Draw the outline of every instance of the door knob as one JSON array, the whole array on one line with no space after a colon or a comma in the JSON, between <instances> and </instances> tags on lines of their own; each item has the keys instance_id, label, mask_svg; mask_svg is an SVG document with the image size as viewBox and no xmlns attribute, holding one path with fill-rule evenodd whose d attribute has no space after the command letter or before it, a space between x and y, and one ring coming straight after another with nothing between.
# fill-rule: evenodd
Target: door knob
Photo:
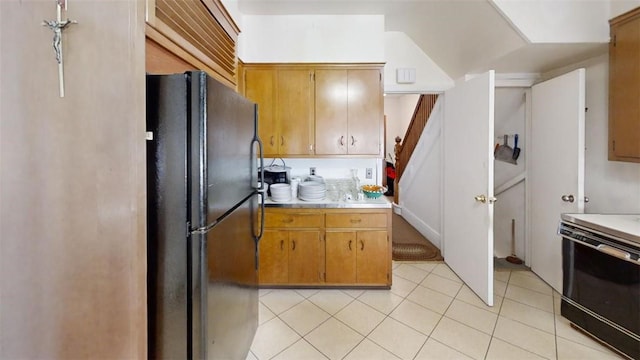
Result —
<instances>
[{"instance_id":1,"label":"door knob","mask_svg":"<svg viewBox=\"0 0 640 360\"><path fill-rule=\"evenodd\" d=\"M474 197L475 200L484 203L489 202L489 204L493 204L493 203L497 202L497 198L493 197L491 197L487 198L483 193L482 195L478 195Z\"/></svg>"},{"instance_id":2,"label":"door knob","mask_svg":"<svg viewBox=\"0 0 640 360\"><path fill-rule=\"evenodd\" d=\"M584 202L587 203L589 202L589 198L585 196L584 198Z\"/></svg>"},{"instance_id":3,"label":"door knob","mask_svg":"<svg viewBox=\"0 0 640 360\"><path fill-rule=\"evenodd\" d=\"M561 201L573 203L575 199L573 195L562 195L561 199L563 200Z\"/></svg>"}]
</instances>

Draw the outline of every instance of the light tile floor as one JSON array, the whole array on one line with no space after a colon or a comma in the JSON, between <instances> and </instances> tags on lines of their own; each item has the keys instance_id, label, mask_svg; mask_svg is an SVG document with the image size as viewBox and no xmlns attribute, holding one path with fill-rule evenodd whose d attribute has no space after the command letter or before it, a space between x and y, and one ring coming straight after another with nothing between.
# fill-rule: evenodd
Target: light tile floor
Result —
<instances>
[{"instance_id":1,"label":"light tile floor","mask_svg":"<svg viewBox=\"0 0 640 360\"><path fill-rule=\"evenodd\" d=\"M389 290L294 290L266 289L260 290L259 326L247 359L309 360L316 359L597 359L622 359L618 355L570 327L568 321L559 315L560 296L532 272L501 270L495 272L493 308L486 306L456 275L447 265L441 262L394 262L393 287Z\"/></svg>"}]
</instances>

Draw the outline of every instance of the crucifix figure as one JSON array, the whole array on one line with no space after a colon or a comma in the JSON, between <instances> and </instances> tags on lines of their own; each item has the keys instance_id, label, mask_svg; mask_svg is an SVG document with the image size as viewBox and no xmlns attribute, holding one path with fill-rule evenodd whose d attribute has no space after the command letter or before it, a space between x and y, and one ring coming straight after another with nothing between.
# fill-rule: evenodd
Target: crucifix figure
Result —
<instances>
[{"instance_id":1,"label":"crucifix figure","mask_svg":"<svg viewBox=\"0 0 640 360\"><path fill-rule=\"evenodd\" d=\"M59 86L60 97L64 97L63 55L62 48L62 32L68 25L75 24L78 22L69 19L62 21L62 10L66 10L66 0L56 0L57 14L57 20L44 20L42 24L54 31L53 40L53 48L55 53L55 57L58 64Z\"/></svg>"}]
</instances>

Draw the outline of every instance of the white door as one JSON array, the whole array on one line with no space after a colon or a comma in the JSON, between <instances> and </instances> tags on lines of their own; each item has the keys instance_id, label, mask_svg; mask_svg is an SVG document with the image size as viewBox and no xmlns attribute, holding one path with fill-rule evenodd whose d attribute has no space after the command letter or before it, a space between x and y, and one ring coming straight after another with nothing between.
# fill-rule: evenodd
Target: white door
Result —
<instances>
[{"instance_id":1,"label":"white door","mask_svg":"<svg viewBox=\"0 0 640 360\"><path fill-rule=\"evenodd\" d=\"M443 253L446 262L457 275L488 305L493 306L493 192L494 160L493 156L494 120L494 95L495 79L494 70L462 83L445 92L443 131Z\"/></svg>"},{"instance_id":2,"label":"white door","mask_svg":"<svg viewBox=\"0 0 640 360\"><path fill-rule=\"evenodd\" d=\"M530 134L528 139L529 147L527 178L528 186L529 221L530 262L532 270L558 292L562 292L561 239L556 233L561 213L582 213L584 209L584 168L585 130L584 126L585 112L585 69L580 69L532 86L532 112Z\"/></svg>"}]
</instances>

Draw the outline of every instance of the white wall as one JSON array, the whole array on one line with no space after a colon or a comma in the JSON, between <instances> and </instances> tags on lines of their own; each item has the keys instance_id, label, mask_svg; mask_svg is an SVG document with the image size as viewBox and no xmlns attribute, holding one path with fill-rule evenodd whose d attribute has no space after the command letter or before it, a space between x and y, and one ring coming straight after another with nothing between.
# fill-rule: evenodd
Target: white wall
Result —
<instances>
[{"instance_id":1,"label":"white wall","mask_svg":"<svg viewBox=\"0 0 640 360\"><path fill-rule=\"evenodd\" d=\"M516 254L519 258L524 259L525 251L525 183L523 181L503 192L494 194L498 199L494 208L494 255L498 257L505 257L511 255L511 220L515 219L515 234ZM514 147L514 140L513 135L517 133L519 137L518 147L525 149L525 103L524 99L526 88L495 88L495 115L494 126L496 143L503 143L502 135L509 134L509 146ZM517 165L501 161L494 161L494 183L497 190L513 180L520 178L524 173L527 154L523 149L517 161Z\"/></svg>"},{"instance_id":2,"label":"white wall","mask_svg":"<svg viewBox=\"0 0 640 360\"><path fill-rule=\"evenodd\" d=\"M399 203L403 217L438 247L441 247L440 211L441 181L441 160L440 135L442 116L441 108L437 104L400 182L400 196ZM494 251L497 257L504 257L511 254L511 219L515 219L516 254L524 259L524 212L525 206L524 181L499 194L499 200L496 204L494 220ZM525 117L524 88L497 88L496 92L495 109L495 135L510 134L510 146L514 147L513 134L518 133L520 137L519 147L524 148L525 140ZM499 187L523 174L525 167L526 154L522 151L516 165L496 160L495 167L495 186ZM495 139L502 144L502 139Z\"/></svg>"},{"instance_id":3,"label":"white wall","mask_svg":"<svg viewBox=\"0 0 640 360\"><path fill-rule=\"evenodd\" d=\"M610 17L615 17L632 9L640 6L640 0L610 0Z\"/></svg>"},{"instance_id":4,"label":"white wall","mask_svg":"<svg viewBox=\"0 0 640 360\"><path fill-rule=\"evenodd\" d=\"M382 177L384 173L382 166L382 160L378 158L284 158L286 166L291 167L291 176L299 176L304 178L309 175L309 167L316 167L316 175L331 179L351 178L351 169L357 169L361 184L376 184L381 185ZM372 168L372 179L366 179L366 168ZM274 160L265 158L265 165L267 166ZM280 158L277 158L273 164L282 165Z\"/></svg>"},{"instance_id":5,"label":"white wall","mask_svg":"<svg viewBox=\"0 0 640 360\"><path fill-rule=\"evenodd\" d=\"M238 40L238 57L245 62L384 62L384 15L273 15L269 16L243 15L242 20L243 28Z\"/></svg>"},{"instance_id":6,"label":"white wall","mask_svg":"<svg viewBox=\"0 0 640 360\"><path fill-rule=\"evenodd\" d=\"M244 28L242 21L243 16L241 12L240 12L238 0L221 0L225 9L227 10L227 12L231 17L236 24L240 29L242 31Z\"/></svg>"},{"instance_id":7,"label":"white wall","mask_svg":"<svg viewBox=\"0 0 640 360\"><path fill-rule=\"evenodd\" d=\"M610 16L610 6L608 1L530 1L492 0L494 5L520 33L532 43L573 43L608 42L609 38L608 20Z\"/></svg>"},{"instance_id":8,"label":"white wall","mask_svg":"<svg viewBox=\"0 0 640 360\"><path fill-rule=\"evenodd\" d=\"M385 67L384 88L385 92L395 92L428 93L441 92L453 86L454 82L435 62L416 45L414 41L403 32L393 31L384 33L384 39L385 57L386 63ZM416 69L416 79L415 83L409 84L396 83L396 72L397 68L412 68Z\"/></svg>"},{"instance_id":9,"label":"white wall","mask_svg":"<svg viewBox=\"0 0 640 360\"><path fill-rule=\"evenodd\" d=\"M384 110L386 118L386 158L395 161L395 156L394 152L395 146L395 137L398 136L403 139L409 125L420 95L418 94L405 94L401 95L393 94L387 94L384 98Z\"/></svg>"},{"instance_id":10,"label":"white wall","mask_svg":"<svg viewBox=\"0 0 640 360\"><path fill-rule=\"evenodd\" d=\"M442 96L436 103L428 122L399 183L399 200L402 216L424 236L430 240L435 246L441 249L441 195L442 191L441 176L441 133L443 113L442 104Z\"/></svg>"}]
</instances>

